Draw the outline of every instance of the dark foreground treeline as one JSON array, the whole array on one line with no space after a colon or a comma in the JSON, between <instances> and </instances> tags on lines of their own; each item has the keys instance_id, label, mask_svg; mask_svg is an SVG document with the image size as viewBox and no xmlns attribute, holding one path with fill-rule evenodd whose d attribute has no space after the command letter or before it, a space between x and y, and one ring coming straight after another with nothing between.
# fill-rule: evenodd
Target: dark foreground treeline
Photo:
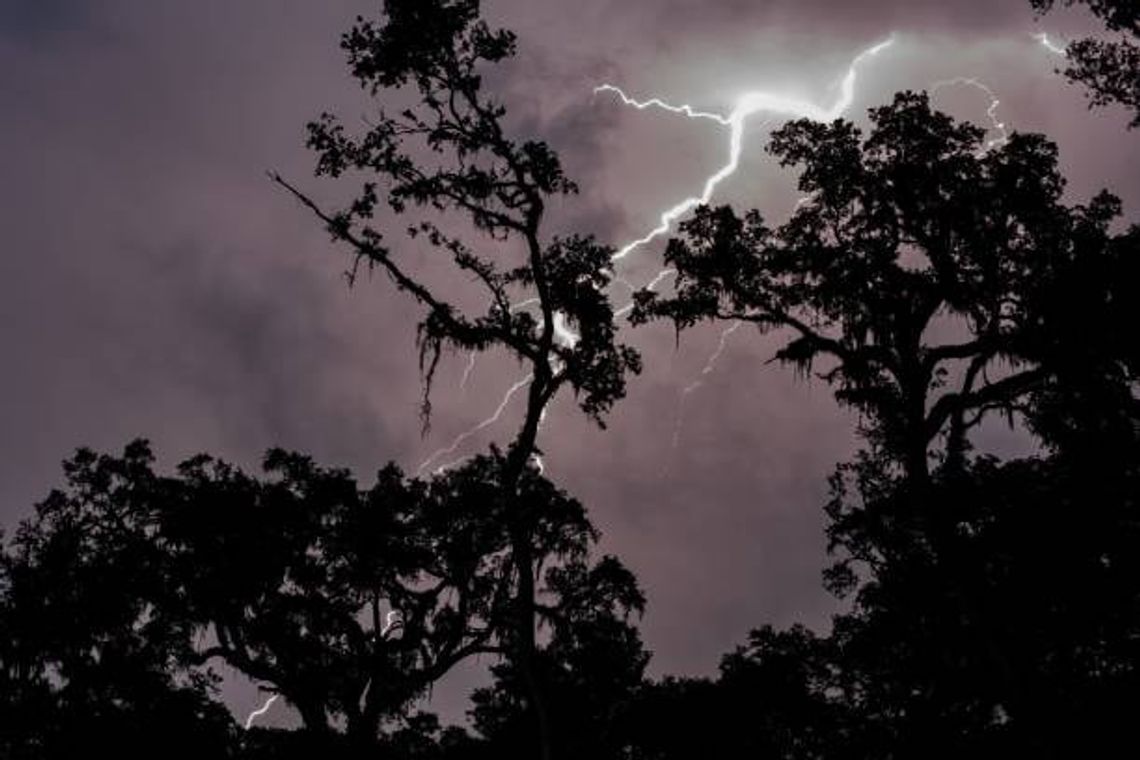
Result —
<instances>
[{"instance_id":1,"label":"dark foreground treeline","mask_svg":"<svg viewBox=\"0 0 1140 760\"><path fill-rule=\"evenodd\" d=\"M592 551L597 537L582 505L543 477L536 462L540 421L553 398L568 387L584 412L600 424L642 362L634 350L619 343L610 287L613 250L587 237L551 238L542 231L547 200L577 190L545 143L509 139L505 111L482 92L479 70L514 53L514 37L482 24L475 0L388 0L380 22L359 21L343 40L355 76L374 95L400 89L418 93L419 103L353 136L330 115L309 126L320 175L367 177L356 202L333 213L277 177L361 263L379 269L424 309L419 348L428 388L441 349L504 349L531 370L518 434L509 445L423 480L386 466L369 486L293 452L270 451L258 476L203 456L156 474L148 445L135 441L119 457L82 451L65 463L65 479L4 542L0 566L0 758L54 758L99 756L489 758L741 758L1108 757L1131 745L1140 703L1140 340L1140 228L1122 229L1119 201L1104 192L1082 206L1064 205L1055 147L1039 135L1018 135L988 148L983 131L934 111L924 94L904 93L872 113L866 137L849 122L791 122L774 133L768 151L799 171L804 199L788 222L769 228L758 214L702 207L669 244L665 260L677 273L668 294L638 293L630 321L671 320L680 331L702 320L742 321L786 338L776 358L831 385L838 401L859 410L863 449L833 475L827 527L833 560L823 582L849 604L827 633L762 627L724 659L716 679L645 679L647 657L635 625L646 598L621 561ZM486 314L468 314L416 278L372 222L427 210L409 230L415 244L446 257L489 297ZM222 662L260 684L301 716L296 730L245 728L220 701L214 670ZM445 728L415 706L454 666L477 656L490 665L494 682L472 694L473 730ZM975 449L978 426L996 416L1023 427L1038 445L1036 456L1002 462ZM432 220L440 213L467 220L477 231L461 237Z\"/></svg>"}]
</instances>

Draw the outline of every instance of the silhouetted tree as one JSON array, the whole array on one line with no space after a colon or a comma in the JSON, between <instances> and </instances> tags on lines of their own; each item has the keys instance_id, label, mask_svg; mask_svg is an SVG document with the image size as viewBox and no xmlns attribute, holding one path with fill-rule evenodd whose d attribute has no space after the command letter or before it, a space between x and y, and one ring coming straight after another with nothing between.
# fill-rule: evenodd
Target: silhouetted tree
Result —
<instances>
[{"instance_id":1,"label":"silhouetted tree","mask_svg":"<svg viewBox=\"0 0 1140 760\"><path fill-rule=\"evenodd\" d=\"M476 653L503 654L510 637L510 535L499 492L505 457L493 453L424 482L407 482L395 467L385 468L371 492L359 492L346 472L319 470L304 458L273 451L266 466L284 477L265 489L221 466L208 474L196 463L182 473L192 485L180 523L192 531L181 554L189 575L198 567L210 573L190 595L214 629L219 643L202 654L219 657L251 676L271 684L301 711L309 730L330 731L330 721L342 719L365 748L375 743L380 720L400 717L405 707L458 662ZM580 505L552 487L530 467L519 482L515 509L525 510L534 553L539 563L583 562L593 533ZM396 622L390 624L381 608L398 610Z\"/></svg>"},{"instance_id":2,"label":"silhouetted tree","mask_svg":"<svg viewBox=\"0 0 1140 760\"><path fill-rule=\"evenodd\" d=\"M582 409L596 422L624 392L624 375L641 367L633 349L616 343L613 310L605 294L611 250L588 237L548 238L542 226L548 200L577 190L546 143L510 138L504 125L506 109L483 92L483 72L515 54L515 37L507 30L493 30L479 18L479 0L387 0L379 23L360 18L342 40L353 74L368 93L386 100L375 124L356 137L328 113L309 126L309 144L319 155L318 174L337 178L349 172L366 174L358 197L343 211L328 212L278 175L277 180L322 219L335 239L347 244L355 256L350 281L360 263L380 269L427 310L419 329L420 360L425 374L424 415L428 415L431 380L443 348L476 351L503 347L530 371L521 428L507 451L500 480L501 497L511 530L511 563L516 577L515 626L511 656L528 687L529 699L539 725L541 757L551 758L551 717L537 671L535 580L538 566L519 485L537 448L538 427L545 410L560 388L570 385ZM484 314L470 314L426 284L392 248L380 229L389 217L423 211L405 228L411 240L443 255L475 283L489 304ZM449 213L447 225L436 220Z\"/></svg>"},{"instance_id":3,"label":"silhouetted tree","mask_svg":"<svg viewBox=\"0 0 1140 760\"><path fill-rule=\"evenodd\" d=\"M121 458L98 456L85 449L65 464L67 488L53 492L37 507L36 518L21 525L3 557L0 662L4 683L0 755L19 758L59 758L101 754L163 754L175 742L183 751L224 758L233 746L235 728L227 710L214 699L214 678L192 664L194 626L179 596L164 546L155 540L151 495L157 482L150 469L151 456L144 444L129 445Z\"/></svg>"},{"instance_id":4,"label":"silhouetted tree","mask_svg":"<svg viewBox=\"0 0 1140 760\"><path fill-rule=\"evenodd\" d=\"M679 760L696 756L719 757L738 756L793 759L861 757L851 743L846 705L835 693L839 682L838 664L830 642L797 625L784 632L765 626L752 632L748 644L723 657L717 679L668 678L644 685L625 716L630 758L638 760Z\"/></svg>"},{"instance_id":5,"label":"silhouetted tree","mask_svg":"<svg viewBox=\"0 0 1140 760\"><path fill-rule=\"evenodd\" d=\"M54 492L21 527L0 568L0 624L7 635L2 649L6 715L34 717L5 740L17 755L58 757L80 746L144 748L180 736L214 756L240 749L251 757L286 757L316 751L356 756L387 748L398 756L457 737L410 710L416 700L462 659L477 653L504 654L514 636L510 530L499 494L506 457L496 451L425 481L407 479L392 464L380 471L375 486L363 491L346 470L318 468L309 458L275 449L265 459L266 478L260 480L204 455L189 459L174 476L156 475L148 445L136 441L119 458L82 451L66 464L67 489ZM563 623L565 636L591 637L589 628L603 626L613 605L640 603L632 578L613 557L592 562L588 549L597 536L580 504L552 486L533 466L525 468L511 509L524 510L536 562L547 569L539 588L544 614ZM222 660L298 709L305 734L283 737L263 730L239 737L229 713L217 700L215 677L207 666ZM564 666L558 648L542 655Z\"/></svg>"},{"instance_id":6,"label":"silhouetted tree","mask_svg":"<svg viewBox=\"0 0 1140 760\"><path fill-rule=\"evenodd\" d=\"M1119 210L1119 201L1103 192L1086 207L1067 207L1059 201L1064 182L1056 169L1056 148L1040 136L1016 134L995 150L982 151L983 130L931 110L925 94L902 93L891 106L871 110L874 129L864 142L854 125L840 119L830 125L802 119L775 131L769 150L784 165L802 165L799 187L807 196L787 223L772 231L755 211L739 218L730 208L701 208L682 227L683 238L670 241L665 260L677 270L676 296L667 299L647 290L639 294L634 320L668 317L681 329L705 319L745 321L763 330L787 328L793 335L775 357L807 373L818 363L828 363L820 376L835 387L837 399L866 415L860 432L901 466L912 486L928 480L931 453L959 460L969 446L965 435L991 412L1013 413L1028 395L1044 388L1062 368L1049 357L1051 333L1038 327L1064 319L1066 303L1057 293L1073 270L1095 265L1115 243L1107 227ZM999 361L1009 369L994 377ZM943 445L936 453L930 449L941 438Z\"/></svg>"},{"instance_id":7,"label":"silhouetted tree","mask_svg":"<svg viewBox=\"0 0 1140 760\"><path fill-rule=\"evenodd\" d=\"M1083 5L1104 22L1108 30L1121 34L1118 40L1105 40L1091 37L1075 40L1066 47L1065 54L1070 63L1063 73L1071 80L1082 83L1089 90L1090 106L1102 106L1115 103L1133 111L1129 129L1140 127L1140 6L1133 0L1065 0L1064 5ZM1055 7L1055 0L1030 0L1032 6L1042 15Z\"/></svg>"},{"instance_id":8,"label":"silhouetted tree","mask_svg":"<svg viewBox=\"0 0 1140 760\"><path fill-rule=\"evenodd\" d=\"M935 548L921 539L852 531L852 521L841 522L832 530L846 550L895 554L858 592L855 612L838 620L834 635L847 681L845 688L862 716L861 732L876 757L992 755L1005 754L1067 757L1103 753L1127 738L1140 675L1136 663L1140 610L1135 549L1140 538L1136 474L1117 473L1109 482L1097 482L1061 456L998 463L984 457L970 464L969 472L938 479L922 508L953 515L956 530ZM866 499L863 504L888 515L898 493L887 493L887 502ZM858 518L864 528L876 522Z\"/></svg>"},{"instance_id":9,"label":"silhouetted tree","mask_svg":"<svg viewBox=\"0 0 1140 760\"><path fill-rule=\"evenodd\" d=\"M800 187L807 195L790 220L772 231L754 211L741 219L729 209L700 209L665 254L678 275L673 298L642 293L635 318L669 317L680 329L703 319L742 320L793 334L775 356L806 372L819 363L838 400L859 410L866 448L834 476L828 538L840 561L825 574L829 588L840 596L856 591L854 611L837 619L830 644L836 676L822 704L836 706L842 719L821 746L857 747L857 757L944 757L1072 751L1121 734L1120 698L1136 686L1135 643L1140 627L1140 590L1130 557L1137 545L1137 340L1118 321L1132 317L1140 232L1112 233L1120 202L1104 192L1083 208L1063 206L1055 148L1039 136L1017 135L995 150L982 151L982 131L931 111L926 96L904 93L891 106L871 110L872 131L865 141L851 123L794 122L776 131L769 149L785 165L801 165ZM970 456L970 432L992 411L1022 419L1051 455L1002 464Z\"/></svg>"}]
</instances>

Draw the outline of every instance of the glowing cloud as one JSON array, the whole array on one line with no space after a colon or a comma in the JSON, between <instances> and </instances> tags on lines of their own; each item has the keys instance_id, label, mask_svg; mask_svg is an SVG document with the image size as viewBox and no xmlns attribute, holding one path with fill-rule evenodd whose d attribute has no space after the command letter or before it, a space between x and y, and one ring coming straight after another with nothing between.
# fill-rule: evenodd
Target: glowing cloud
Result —
<instances>
[{"instance_id":1,"label":"glowing cloud","mask_svg":"<svg viewBox=\"0 0 1140 760\"><path fill-rule=\"evenodd\" d=\"M842 114L852 104L858 68L865 59L876 55L894 42L893 36L867 49L854 58L841 82L839 99L830 107L826 109L814 103L767 91L752 91L741 96L732 112L727 116L694 110L690 105L671 105L658 98L642 101L632 98L619 88L611 84L604 84L594 89L595 93L614 92L624 104L640 109L657 108L695 119L707 119L730 128L729 160L723 167L707 179L700 194L685 199L661 214L658 225L647 234L621 247L612 257L613 261L621 260L638 248L667 233L674 222L693 209L710 201L718 186L738 169L742 151L744 128L750 116L760 113L796 118L807 118L819 121L830 121Z\"/></svg>"}]
</instances>

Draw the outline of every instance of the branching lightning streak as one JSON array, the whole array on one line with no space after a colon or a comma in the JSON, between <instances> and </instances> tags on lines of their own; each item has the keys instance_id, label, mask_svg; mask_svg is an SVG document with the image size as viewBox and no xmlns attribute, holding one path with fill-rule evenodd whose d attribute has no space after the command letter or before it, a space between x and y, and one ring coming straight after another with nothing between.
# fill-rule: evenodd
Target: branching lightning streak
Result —
<instances>
[{"instance_id":1,"label":"branching lightning streak","mask_svg":"<svg viewBox=\"0 0 1140 760\"><path fill-rule=\"evenodd\" d=\"M675 105L657 97L641 100L632 97L616 85L605 83L595 88L593 94L612 93L625 105L641 110L661 110L695 120L711 121L730 130L728 162L706 179L700 194L686 198L660 214L657 225L646 234L623 245L611 257L611 263L619 262L641 247L667 234L677 220L700 205L709 203L720 184L738 170L742 153L745 127L750 117L761 112L773 117L804 118L825 122L835 120L848 109L854 100L858 70L861 64L893 44L894 34L859 53L851 62L840 83L838 97L829 109L810 102L768 91L750 91L740 97L729 115L699 110L688 104ZM959 77L934 83L931 91L954 85L970 86L982 92L991 100L986 112L991 128L998 135L985 143L984 151L1008 141L1008 129L996 113L1000 100L989 86L975 78ZM449 446L434 453L419 466L420 473L441 457L454 453L472 436L498 421L513 396L532 379L529 375L508 389L492 415L455 438ZM705 377L713 372L725 346L725 341L740 326L735 322L721 334L720 342L695 381L681 391L682 408L686 397L701 386ZM572 347L578 339L561 314L555 314L555 331L561 344ZM653 292L674 270L664 267L644 287ZM1065 55L1065 50L1052 43L1045 32L1034 35L1039 43L1055 54ZM472 354L459 385L464 389L476 361ZM613 283L622 285L634 292L638 289L625 278L614 273ZM614 319L621 318L633 309L632 301L615 310ZM682 420L683 408L678 414L673 446L676 446ZM529 299L511 307L515 309L531 305L537 299ZM535 456L538 467L543 468L542 459ZM798 206L809 199L800 199Z\"/></svg>"},{"instance_id":2,"label":"branching lightning streak","mask_svg":"<svg viewBox=\"0 0 1140 760\"><path fill-rule=\"evenodd\" d=\"M611 261L619 261L636 249L667 233L674 221L701 204L708 203L719 184L734 173L739 165L744 125L748 117L760 111L792 117L804 117L819 121L830 121L842 114L853 103L858 64L893 44L893 36L860 53L851 63L841 83L840 96L830 109L825 110L814 104L764 92L751 92L744 95L729 116L700 111L687 104L673 105L659 98L638 101L617 87L608 83L594 89L595 93L614 92L623 104L642 110L656 108L695 119L706 119L731 128L729 162L707 180L700 196L690 197L662 213L659 224L645 236L628 243L614 254ZM984 93L991 101L986 113L991 129L998 135L985 142L983 152L1006 143L1009 136L1005 123L999 119L996 112L1001 102L989 86L975 78L959 77L934 83L931 88L932 93L944 87L959 85L972 87ZM722 332L717 346L697 378L681 391L672 442L673 450L678 446L684 418L684 410L689 396L703 385L704 379L714 371L725 349L728 337L740 327L741 322L734 322ZM646 286L649 291L654 291L665 277L675 273L670 269L663 269ZM1044 33L1037 37L1043 45L1055 52L1064 52L1051 44ZM622 316L633 308L632 302L616 311L615 317ZM619 276L616 280L634 292L632 284ZM796 204L797 208L811 199L802 197Z\"/></svg>"},{"instance_id":3,"label":"branching lightning streak","mask_svg":"<svg viewBox=\"0 0 1140 760\"><path fill-rule=\"evenodd\" d=\"M695 109L688 105L672 105L659 98L640 101L631 98L620 88L611 84L603 84L594 89L594 93L613 92L625 104L641 110L658 109L695 119L712 121L730 129L729 158L727 163L706 180L700 195L687 198L661 214L658 225L646 235L623 246L611 256L611 264L622 260L636 249L668 233L673 223L699 205L709 202L720 184L738 170L743 147L744 130L749 117L761 112L793 118L805 117L820 121L828 121L836 118L848 108L853 100L858 66L867 58L877 54L893 43L893 36L863 51L853 60L840 84L840 96L830 109L825 109L813 103L769 92L755 91L747 93L740 98L734 110L727 116ZM421 473L442 457L453 454L470 438L498 421L512 398L533 377L529 375L508 389L492 415L460 434L446 447L438 450L421 463L416 471ZM572 348L579 339L561 313L556 313L554 328L556 337L562 345ZM652 291L674 271L667 268L658 272L646 287ZM460 384L464 389L474 365L473 356L468 362ZM625 315L634 308L632 301L615 311L614 319ZM532 305L538 299L534 298L512 305L512 310ZM629 282L616 276L614 281L636 290ZM544 468L542 459L536 456L535 460L540 470ZM450 463L437 468L437 473L456 463Z\"/></svg>"},{"instance_id":4,"label":"branching lightning streak","mask_svg":"<svg viewBox=\"0 0 1140 760\"><path fill-rule=\"evenodd\" d=\"M528 374L508 389L493 414L476 425L457 436L449 446L439 449L422 462L417 469L417 474L421 474L432 464L441 458L455 453L466 441L479 432L494 424L500 419L506 408L516 393L531 382L533 376ZM450 463L436 468L436 473L447 469L455 463Z\"/></svg>"},{"instance_id":5,"label":"branching lightning streak","mask_svg":"<svg viewBox=\"0 0 1140 760\"><path fill-rule=\"evenodd\" d=\"M991 128L998 133L999 137L988 139L981 152L987 151L996 146L1003 145L1008 142L1009 136L1006 124L996 116L996 110L1001 103L993 89L975 78L969 77L957 77L952 79L938 81L931 85L932 94L945 87L960 85L972 87L981 91L990 99L990 104L985 113L990 122Z\"/></svg>"},{"instance_id":6,"label":"branching lightning streak","mask_svg":"<svg viewBox=\"0 0 1140 760\"><path fill-rule=\"evenodd\" d=\"M1045 32L1034 34L1034 38L1037 39L1040 44L1053 53L1063 57L1067 57L1066 49L1051 42L1048 36Z\"/></svg>"},{"instance_id":7,"label":"branching lightning streak","mask_svg":"<svg viewBox=\"0 0 1140 760\"><path fill-rule=\"evenodd\" d=\"M461 393L465 393L471 375L477 362L478 352L474 350L469 352L468 361L462 374L459 385ZM536 297L532 297L511 305L509 311L514 312L531 306L538 305L540 299Z\"/></svg>"},{"instance_id":8,"label":"branching lightning streak","mask_svg":"<svg viewBox=\"0 0 1140 760\"><path fill-rule=\"evenodd\" d=\"M421 474L434 462L440 458L454 453L468 440L478 432L496 423L515 394L533 378L529 374L508 389L493 414L476 425L457 436L448 447L439 449L421 463L417 469L417 474ZM560 312L555 312L553 327L555 338L560 345L572 349L581 338L570 326L565 316ZM472 351L460 382L460 390L465 390L467 382L476 362L476 353ZM539 304L539 298L530 298L510 306L513 311ZM459 463L462 459L436 467L436 472L447 470ZM541 458L536 456L535 461L541 471L545 468ZM540 418L540 426L545 419L546 411L544 408Z\"/></svg>"},{"instance_id":9,"label":"branching lightning streak","mask_svg":"<svg viewBox=\"0 0 1140 760\"><path fill-rule=\"evenodd\" d=\"M684 409L689 396L703 385L705 379L715 371L718 362L726 349L728 338L745 323L738 320L733 322L721 332L717 347L709 357L697 378L692 382L682 389L678 401L678 406L671 447L674 451L678 447L684 418Z\"/></svg>"},{"instance_id":10,"label":"branching lightning streak","mask_svg":"<svg viewBox=\"0 0 1140 760\"><path fill-rule=\"evenodd\" d=\"M744 128L749 117L760 112L792 118L808 118L818 121L829 121L835 119L849 107L854 98L854 89L858 66L867 58L877 54L893 43L893 36L860 53L852 62L840 85L840 96L830 109L825 109L813 103L765 91L752 91L743 95L730 115L726 116L697 110L688 105L672 105L658 98L642 101L632 98L616 85L604 84L596 88L593 92L614 92L624 104L641 110L656 108L683 115L689 118L712 120L731 129L729 162L707 179L700 195L687 198L661 214L659 224L644 236L626 244L611 257L611 261L619 261L636 249L667 233L675 221L698 206L709 202L721 182L736 172L739 165L743 144Z\"/></svg>"},{"instance_id":11,"label":"branching lightning streak","mask_svg":"<svg viewBox=\"0 0 1140 760\"><path fill-rule=\"evenodd\" d=\"M646 101L638 101L628 96L621 88L607 83L599 86L594 89L595 94L603 92L614 92L624 104L640 110L656 108L684 115L690 118L712 120L724 126L732 126L731 118L715 113L697 111L688 105L674 106L658 98L653 98Z\"/></svg>"},{"instance_id":12,"label":"branching lightning streak","mask_svg":"<svg viewBox=\"0 0 1140 760\"><path fill-rule=\"evenodd\" d=\"M249 731L255 719L264 715L268 712L276 700L278 699L279 695L275 694L269 697L261 707L251 712L247 717L243 728L247 731Z\"/></svg>"},{"instance_id":13,"label":"branching lightning streak","mask_svg":"<svg viewBox=\"0 0 1140 760\"><path fill-rule=\"evenodd\" d=\"M672 275L676 274L675 270L671 268L666 268L659 271L646 285L645 289L649 291L655 291L662 281ZM614 316L615 319L619 318L632 311L635 302L631 301L615 311ZM628 287L632 293L638 290L624 278L618 278L614 280Z\"/></svg>"},{"instance_id":14,"label":"branching lightning streak","mask_svg":"<svg viewBox=\"0 0 1140 760\"><path fill-rule=\"evenodd\" d=\"M611 258L611 262L620 261L638 248L668 233L674 222L698 206L709 202L720 184L737 171L742 153L744 130L749 117L761 113L826 122L839 117L853 102L858 68L864 60L877 54L892 44L894 40L892 36L863 51L853 59L841 81L839 97L828 110L813 103L765 91L754 91L744 94L728 116L696 110L690 105L673 105L659 98L640 101L629 96L620 88L611 84L604 84L594 89L595 93L614 92L623 104L642 110L654 108L696 119L710 120L730 128L729 161L707 179L700 195L687 198L661 214L658 225L645 235L622 246ZM709 358L697 379L681 391L671 447L677 448L683 423L684 410L688 397L702 385L705 378L714 371L730 337L743 323L736 321L722 332L716 350ZM653 292L665 278L676 272L667 268L659 271L645 286ZM615 311L615 319L633 310L631 302ZM615 279L634 291L633 285L621 278Z\"/></svg>"}]
</instances>

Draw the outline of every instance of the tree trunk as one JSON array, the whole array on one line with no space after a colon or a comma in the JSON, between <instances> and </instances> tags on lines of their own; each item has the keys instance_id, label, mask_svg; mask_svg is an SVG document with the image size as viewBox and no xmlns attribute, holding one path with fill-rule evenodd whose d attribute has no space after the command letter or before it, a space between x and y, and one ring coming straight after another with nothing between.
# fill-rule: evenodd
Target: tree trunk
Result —
<instances>
[{"instance_id":1,"label":"tree trunk","mask_svg":"<svg viewBox=\"0 0 1140 760\"><path fill-rule=\"evenodd\" d=\"M549 379L549 370L544 373L537 370L529 391L526 419L514 446L508 455L503 485L504 497L509 500L510 510L512 551L519 584L514 610L516 618L515 659L528 694L528 700L535 717L539 739L539 756L541 760L552 760L554 756L551 718L544 686L537 667L535 630L536 610L534 566L533 527L529 516L523 513L519 499L518 486L536 444L539 420L545 404L546 386Z\"/></svg>"}]
</instances>

